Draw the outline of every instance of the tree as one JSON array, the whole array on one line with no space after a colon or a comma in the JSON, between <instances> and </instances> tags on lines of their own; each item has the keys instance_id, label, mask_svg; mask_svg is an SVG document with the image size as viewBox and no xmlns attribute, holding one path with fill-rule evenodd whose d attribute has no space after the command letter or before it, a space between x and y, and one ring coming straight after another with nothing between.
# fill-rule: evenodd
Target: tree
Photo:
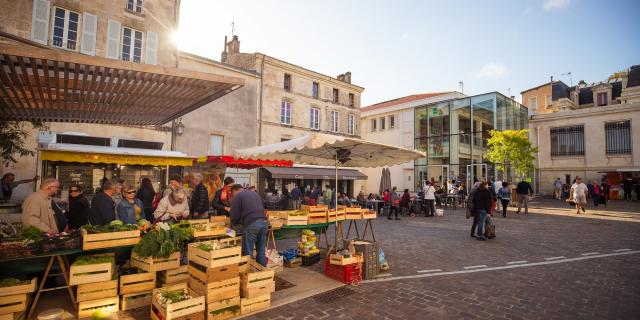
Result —
<instances>
[{"instance_id":1,"label":"tree","mask_svg":"<svg viewBox=\"0 0 640 320\"><path fill-rule=\"evenodd\" d=\"M528 137L529 129L513 130L498 131L492 130L489 132L490 138L488 141L488 148L484 158L489 161L495 164L498 170L506 172L510 165L517 176L523 176L527 174L529 170L535 168L534 162L535 158L534 154L538 152L538 147L532 147Z\"/></svg>"},{"instance_id":2,"label":"tree","mask_svg":"<svg viewBox=\"0 0 640 320\"><path fill-rule=\"evenodd\" d=\"M25 145L25 141L31 132L28 129L27 122L15 121L0 120L0 143L1 167L6 167L17 162L16 156L18 157L31 156L35 155L35 150L30 149ZM34 132L37 129L45 129L46 127L43 122L30 122Z\"/></svg>"}]
</instances>

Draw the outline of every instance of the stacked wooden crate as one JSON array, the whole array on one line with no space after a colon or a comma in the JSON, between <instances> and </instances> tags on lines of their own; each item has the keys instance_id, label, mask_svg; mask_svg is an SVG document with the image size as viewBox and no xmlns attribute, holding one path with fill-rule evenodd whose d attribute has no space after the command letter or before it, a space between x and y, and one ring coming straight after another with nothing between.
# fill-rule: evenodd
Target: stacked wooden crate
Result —
<instances>
[{"instance_id":1,"label":"stacked wooden crate","mask_svg":"<svg viewBox=\"0 0 640 320\"><path fill-rule=\"evenodd\" d=\"M204 297L192 290L184 283L172 285L153 290L150 318L153 320L203 320L206 305ZM171 301L173 296L174 297L181 296L180 301Z\"/></svg>"},{"instance_id":2,"label":"stacked wooden crate","mask_svg":"<svg viewBox=\"0 0 640 320\"><path fill-rule=\"evenodd\" d=\"M120 303L120 307L122 311L143 307L147 307L151 305L152 297L152 292L156 287L156 272L139 272L120 276L119 283Z\"/></svg>"},{"instance_id":3,"label":"stacked wooden crate","mask_svg":"<svg viewBox=\"0 0 640 320\"><path fill-rule=\"evenodd\" d=\"M117 275L115 269L115 259L112 254L88 256L90 260L93 257L108 256L112 258L109 262L86 264L81 264L75 263L70 266L69 273L69 284L77 286L77 294L76 298L78 305L77 310L79 319L91 317L98 309L110 313L119 311L118 284Z\"/></svg>"},{"instance_id":4,"label":"stacked wooden crate","mask_svg":"<svg viewBox=\"0 0 640 320\"><path fill-rule=\"evenodd\" d=\"M283 224L287 226L292 226L307 225L308 221L307 212L300 210L288 210L286 211L269 211L268 214L271 217L276 217L282 220Z\"/></svg>"},{"instance_id":5,"label":"stacked wooden crate","mask_svg":"<svg viewBox=\"0 0 640 320\"><path fill-rule=\"evenodd\" d=\"M253 260L250 260L248 264L248 269L240 275L241 294L240 305L241 311L243 315L270 307L271 303L271 293L275 292L275 271L267 269Z\"/></svg>"},{"instance_id":6,"label":"stacked wooden crate","mask_svg":"<svg viewBox=\"0 0 640 320\"><path fill-rule=\"evenodd\" d=\"M189 288L198 294L204 297L206 305L206 314L208 320L230 319L240 314L240 265L243 261L241 254L241 237L191 243L188 247L188 258Z\"/></svg>"},{"instance_id":7,"label":"stacked wooden crate","mask_svg":"<svg viewBox=\"0 0 640 320\"><path fill-rule=\"evenodd\" d=\"M29 294L36 290L37 279L33 278L29 283L21 284L5 287L0 290L0 319L14 319L14 314L25 312L27 307Z\"/></svg>"},{"instance_id":8,"label":"stacked wooden crate","mask_svg":"<svg viewBox=\"0 0 640 320\"><path fill-rule=\"evenodd\" d=\"M324 205L308 206L310 205L302 205L301 210L305 212L308 217L308 225L327 223L328 219L327 215L328 207Z\"/></svg>"}]
</instances>

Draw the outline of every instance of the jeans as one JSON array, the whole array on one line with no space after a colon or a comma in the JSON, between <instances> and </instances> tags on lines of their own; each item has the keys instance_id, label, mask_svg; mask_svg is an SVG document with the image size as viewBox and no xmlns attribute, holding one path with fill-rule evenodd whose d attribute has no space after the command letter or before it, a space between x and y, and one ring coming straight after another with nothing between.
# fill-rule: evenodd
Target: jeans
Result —
<instances>
[{"instance_id":1,"label":"jeans","mask_svg":"<svg viewBox=\"0 0 640 320\"><path fill-rule=\"evenodd\" d=\"M529 195L525 194L518 194L517 197L518 203L518 207L517 212L520 212L521 210L522 205L524 202L525 214L528 214L528 209Z\"/></svg>"},{"instance_id":2,"label":"jeans","mask_svg":"<svg viewBox=\"0 0 640 320\"><path fill-rule=\"evenodd\" d=\"M301 201L302 200L292 200L293 210L298 210L300 209Z\"/></svg>"},{"instance_id":3,"label":"jeans","mask_svg":"<svg viewBox=\"0 0 640 320\"><path fill-rule=\"evenodd\" d=\"M555 188L554 191L554 198L557 199L561 199L561 190L562 192L561 188Z\"/></svg>"},{"instance_id":4,"label":"jeans","mask_svg":"<svg viewBox=\"0 0 640 320\"><path fill-rule=\"evenodd\" d=\"M476 215L478 216L477 227L477 237L483 237L483 230L485 222L487 215L487 211L482 209L478 209L477 211L476 209Z\"/></svg>"},{"instance_id":5,"label":"jeans","mask_svg":"<svg viewBox=\"0 0 640 320\"><path fill-rule=\"evenodd\" d=\"M507 209L508 206L510 201L509 199L501 199L502 210L503 212L503 217L506 217Z\"/></svg>"},{"instance_id":6,"label":"jeans","mask_svg":"<svg viewBox=\"0 0 640 320\"><path fill-rule=\"evenodd\" d=\"M426 211L425 215L428 216L434 216L435 214L435 201L434 199L428 200L430 199L426 199L424 203L424 204L426 207Z\"/></svg>"},{"instance_id":7,"label":"jeans","mask_svg":"<svg viewBox=\"0 0 640 320\"><path fill-rule=\"evenodd\" d=\"M243 226L242 247L242 256L246 255L253 256L254 244L257 252L256 260L258 263L266 267L267 262L265 253L267 241L268 226L266 220L260 219L247 226Z\"/></svg>"},{"instance_id":8,"label":"jeans","mask_svg":"<svg viewBox=\"0 0 640 320\"><path fill-rule=\"evenodd\" d=\"M393 205L391 205L390 207L389 205L388 218L390 219L392 215L392 213L395 213L395 217L397 220L398 216L398 207Z\"/></svg>"},{"instance_id":9,"label":"jeans","mask_svg":"<svg viewBox=\"0 0 640 320\"><path fill-rule=\"evenodd\" d=\"M478 215L476 211L474 210L472 211L473 219L471 231L471 236L475 236L475 232L478 224Z\"/></svg>"}]
</instances>

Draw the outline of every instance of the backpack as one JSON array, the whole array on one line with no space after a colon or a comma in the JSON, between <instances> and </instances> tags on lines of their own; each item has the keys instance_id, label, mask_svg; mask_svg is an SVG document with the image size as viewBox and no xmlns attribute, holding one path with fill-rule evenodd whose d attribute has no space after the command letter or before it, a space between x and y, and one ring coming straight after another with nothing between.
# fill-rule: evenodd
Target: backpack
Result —
<instances>
[{"instance_id":1,"label":"backpack","mask_svg":"<svg viewBox=\"0 0 640 320\"><path fill-rule=\"evenodd\" d=\"M491 239L496 237L495 228L495 226L489 216L486 220L485 223L485 227L484 236L487 238Z\"/></svg>"}]
</instances>

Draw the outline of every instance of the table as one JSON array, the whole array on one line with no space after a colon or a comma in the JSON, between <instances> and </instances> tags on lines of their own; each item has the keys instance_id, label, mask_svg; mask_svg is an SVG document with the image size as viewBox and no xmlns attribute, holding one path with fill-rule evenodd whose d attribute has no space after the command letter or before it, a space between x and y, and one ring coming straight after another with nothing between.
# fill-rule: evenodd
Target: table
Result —
<instances>
[{"instance_id":1,"label":"table","mask_svg":"<svg viewBox=\"0 0 640 320\"><path fill-rule=\"evenodd\" d=\"M274 235L276 230L284 230L307 229L320 229L319 234L320 232L320 235L324 232L325 243L327 247L328 248L329 248L329 244L327 234L327 230L330 225L335 224L337 224L335 222L331 222L331 223L309 224L311 225L295 225L291 226L283 225L281 228L274 230ZM316 247L320 248L319 243L320 243L319 236L318 239L318 246ZM275 236L273 240L275 244Z\"/></svg>"}]
</instances>

